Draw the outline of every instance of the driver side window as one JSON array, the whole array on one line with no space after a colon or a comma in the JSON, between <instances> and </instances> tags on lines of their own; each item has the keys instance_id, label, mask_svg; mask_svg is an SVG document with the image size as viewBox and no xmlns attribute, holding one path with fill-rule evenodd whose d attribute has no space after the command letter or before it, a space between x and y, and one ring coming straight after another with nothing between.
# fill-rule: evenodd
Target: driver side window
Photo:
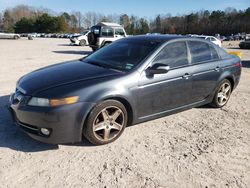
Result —
<instances>
[{"instance_id":1,"label":"driver side window","mask_svg":"<svg viewBox=\"0 0 250 188\"><path fill-rule=\"evenodd\" d=\"M186 42L173 42L175 43L171 43L164 47L159 53L154 60L153 64L160 63L168 65L172 68L184 66L188 64L188 59Z\"/></svg>"}]
</instances>

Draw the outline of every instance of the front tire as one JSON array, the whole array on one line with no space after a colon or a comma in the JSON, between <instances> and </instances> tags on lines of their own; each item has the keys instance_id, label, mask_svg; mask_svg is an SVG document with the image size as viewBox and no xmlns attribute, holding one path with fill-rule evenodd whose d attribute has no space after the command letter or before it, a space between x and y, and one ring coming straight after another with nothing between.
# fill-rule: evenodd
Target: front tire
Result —
<instances>
[{"instance_id":1,"label":"front tire","mask_svg":"<svg viewBox=\"0 0 250 188\"><path fill-rule=\"evenodd\" d=\"M79 45L82 46L86 46L86 40L82 39L81 41L80 39Z\"/></svg>"},{"instance_id":2,"label":"front tire","mask_svg":"<svg viewBox=\"0 0 250 188\"><path fill-rule=\"evenodd\" d=\"M218 108L223 108L221 107L225 106L229 99L232 91L232 86L229 80L226 79L224 80L220 83L218 88L217 89L215 93L214 98L211 104L213 107Z\"/></svg>"},{"instance_id":3,"label":"front tire","mask_svg":"<svg viewBox=\"0 0 250 188\"><path fill-rule=\"evenodd\" d=\"M86 124L84 125L83 134L90 142L96 145L101 145L110 143L118 139L124 130L127 124L128 120L128 116L127 111L123 104L118 101L114 100L107 100L102 102L96 106L94 108L90 113L88 118Z\"/></svg>"}]
</instances>

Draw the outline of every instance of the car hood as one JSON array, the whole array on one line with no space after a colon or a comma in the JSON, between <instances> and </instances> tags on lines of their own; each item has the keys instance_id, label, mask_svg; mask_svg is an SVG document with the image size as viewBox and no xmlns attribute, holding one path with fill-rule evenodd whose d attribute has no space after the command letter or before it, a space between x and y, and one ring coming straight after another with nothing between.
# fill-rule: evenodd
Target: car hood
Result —
<instances>
[{"instance_id":1,"label":"car hood","mask_svg":"<svg viewBox=\"0 0 250 188\"><path fill-rule=\"evenodd\" d=\"M113 70L112 69L108 69L94 65L83 62L83 61L78 60L76 61L72 61L58 64L39 69L28 74L24 76L18 81L17 86L21 91L28 95L32 95L41 91L49 89L55 87L76 82L89 80L96 79L100 79L108 76L112 76L122 74L122 72Z\"/></svg>"}]
</instances>

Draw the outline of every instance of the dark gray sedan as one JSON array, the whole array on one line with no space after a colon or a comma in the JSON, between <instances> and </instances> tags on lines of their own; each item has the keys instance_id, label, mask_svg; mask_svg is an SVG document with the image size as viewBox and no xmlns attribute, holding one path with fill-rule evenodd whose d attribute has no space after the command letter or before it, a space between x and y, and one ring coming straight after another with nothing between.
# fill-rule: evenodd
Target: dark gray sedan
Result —
<instances>
[{"instance_id":1,"label":"dark gray sedan","mask_svg":"<svg viewBox=\"0 0 250 188\"><path fill-rule=\"evenodd\" d=\"M112 142L120 136L126 126L143 122L195 107L207 104L217 108L223 107L228 101L231 93L238 85L241 73L241 63L239 58L229 54L219 47L208 41L177 36L149 35L121 39L103 48L83 59L50 66L30 73L22 77L17 83L16 92L10 96L10 108L15 121L19 126L33 138L43 142L52 143L69 143L80 142L84 136L91 142L98 145Z\"/></svg>"}]
</instances>

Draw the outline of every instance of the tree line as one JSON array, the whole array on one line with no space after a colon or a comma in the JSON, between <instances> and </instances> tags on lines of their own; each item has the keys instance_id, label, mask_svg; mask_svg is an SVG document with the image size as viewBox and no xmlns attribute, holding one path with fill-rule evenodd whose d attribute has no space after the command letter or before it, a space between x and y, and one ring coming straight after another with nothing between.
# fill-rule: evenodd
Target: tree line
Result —
<instances>
[{"instance_id":1,"label":"tree line","mask_svg":"<svg viewBox=\"0 0 250 188\"><path fill-rule=\"evenodd\" d=\"M160 14L151 19L144 18L132 15L122 14L123 15L113 14L106 15L94 12L87 12L83 14L79 11L75 11L70 13L65 12L58 14L48 9L35 8L23 5L20 5L13 8L7 9L0 13L0 31L23 33L37 32L40 33L67 33L80 32L85 29L87 29L101 21L119 23L124 26L127 33L132 35L139 34L143 34L151 32L155 33L172 34L198 34L213 35L218 33L222 35L227 35L244 32L246 33L250 33L250 6L244 10L237 10L233 8L228 8L223 11L219 10L212 11L204 10L199 11L184 15L172 16L169 14Z\"/></svg>"}]
</instances>

